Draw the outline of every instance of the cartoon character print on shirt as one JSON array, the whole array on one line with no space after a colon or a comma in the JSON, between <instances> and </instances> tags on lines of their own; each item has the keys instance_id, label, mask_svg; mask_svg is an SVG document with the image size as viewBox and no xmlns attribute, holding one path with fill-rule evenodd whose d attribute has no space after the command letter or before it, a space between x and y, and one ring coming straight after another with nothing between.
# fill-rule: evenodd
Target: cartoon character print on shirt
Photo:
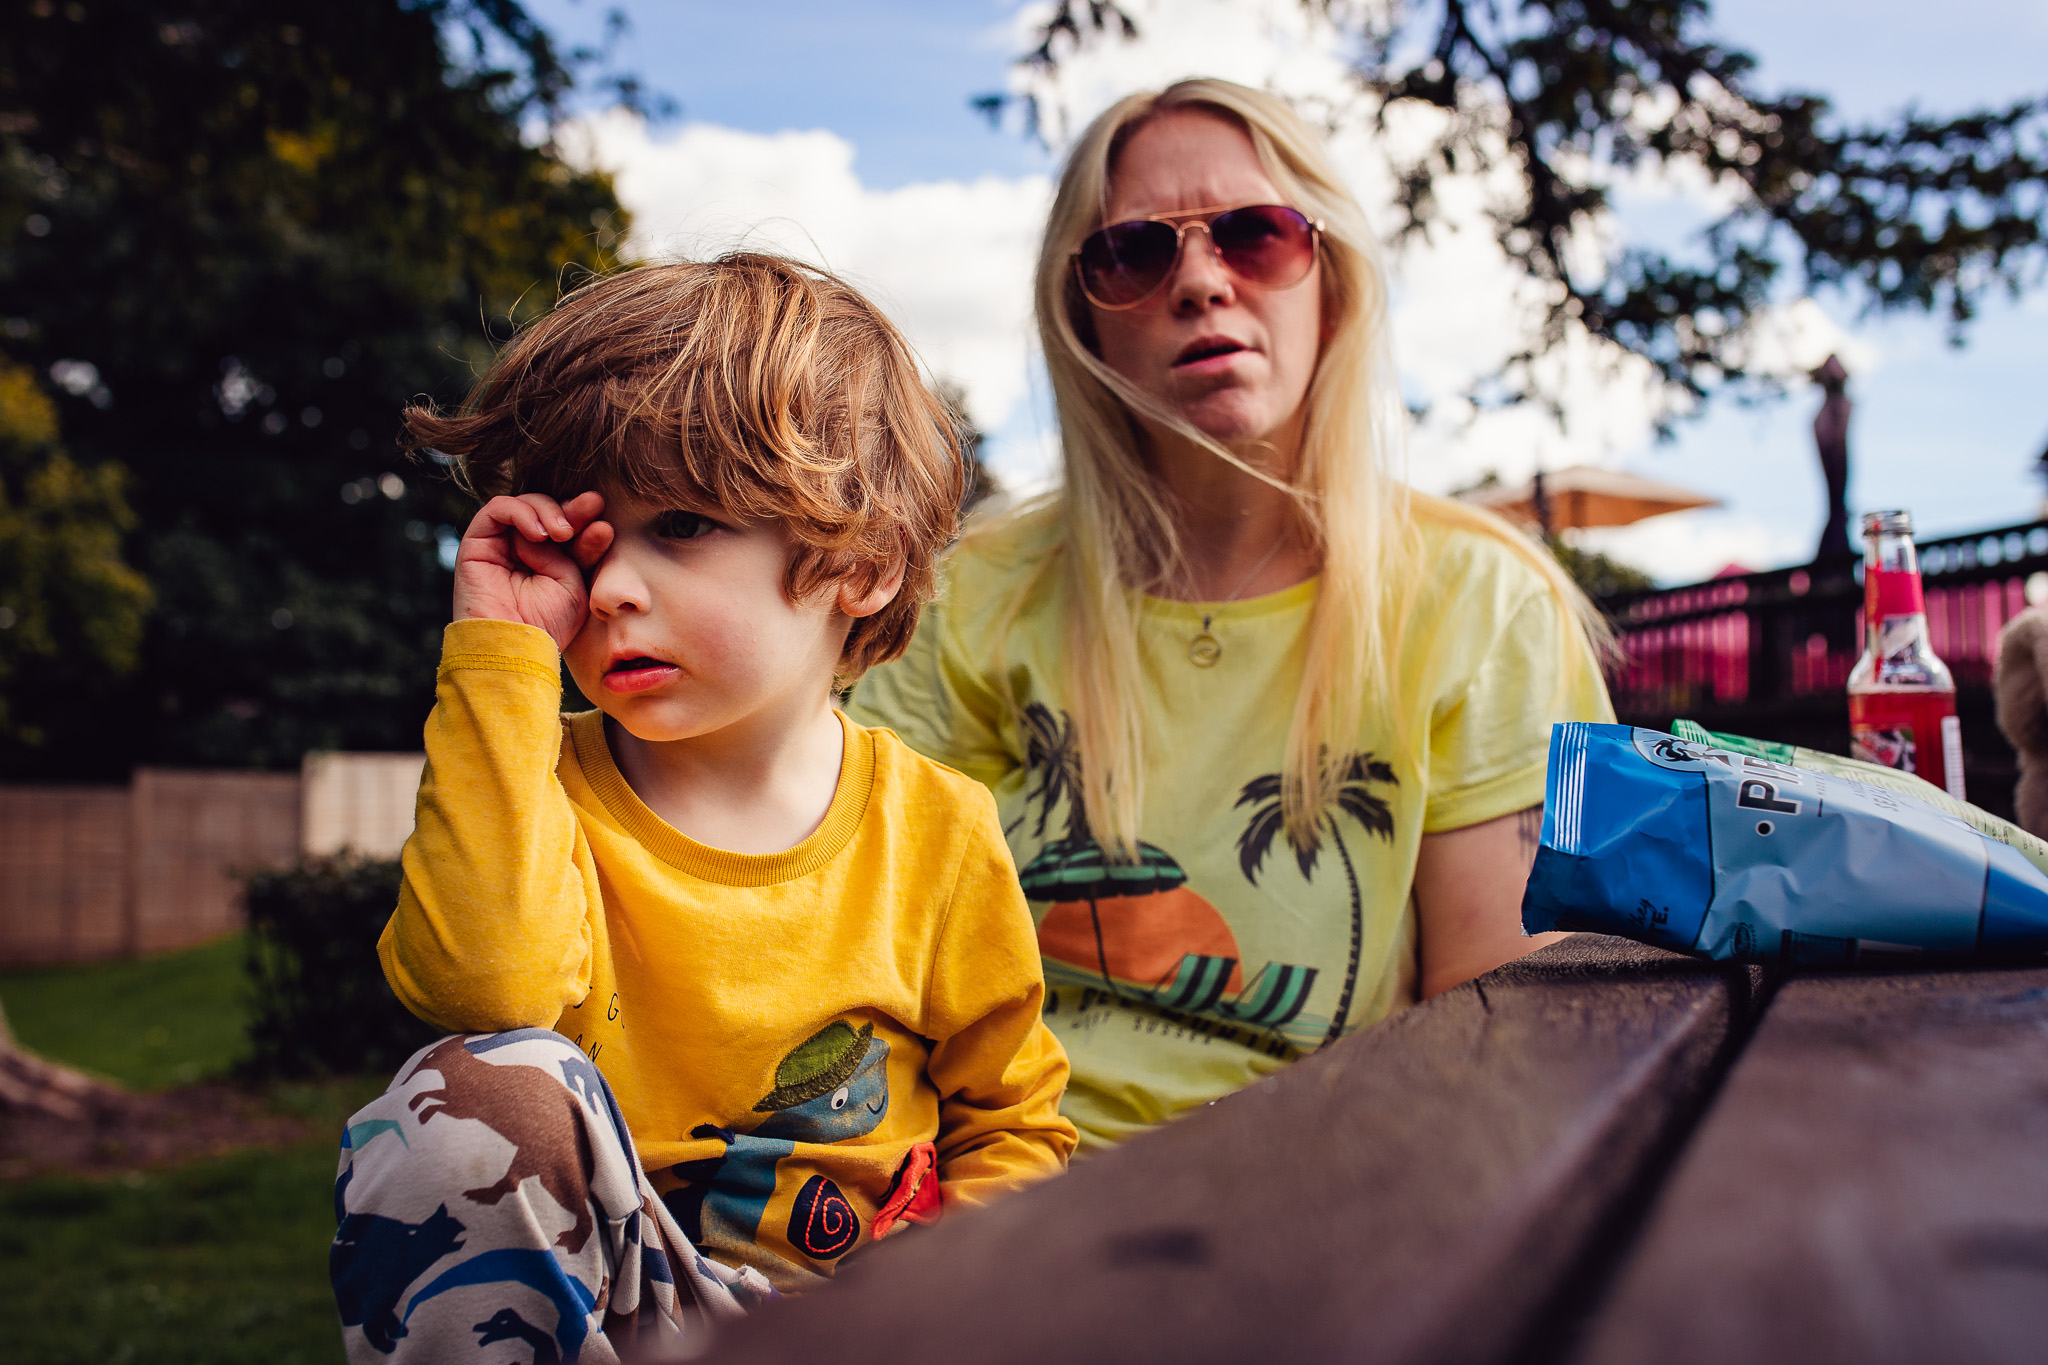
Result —
<instances>
[{"instance_id":1,"label":"cartoon character print on shirt","mask_svg":"<svg viewBox=\"0 0 2048 1365\"><path fill-rule=\"evenodd\" d=\"M707 1125L694 1129L692 1138L717 1138L727 1145L722 1156L678 1164L671 1171L688 1183L663 1198L689 1238L705 1249L733 1254L756 1246L763 1216L776 1188L778 1164L800 1143L831 1144L865 1136L882 1124L889 1104L887 1069L890 1047L867 1022L858 1029L837 1020L798 1044L778 1065L774 1086L753 1108L769 1116L747 1134ZM787 1230L789 1244L815 1260L833 1261L858 1242L861 1219L834 1181L814 1174L798 1193Z\"/></svg>"},{"instance_id":2,"label":"cartoon character print on shirt","mask_svg":"<svg viewBox=\"0 0 2048 1365\"><path fill-rule=\"evenodd\" d=\"M1187 874L1166 850L1140 841L1136 862L1114 863L1091 832L1082 791L1080 758L1071 717L1034 702L1024 707L1030 785L1025 807L1038 806L1034 835L1043 836L1056 808L1065 803L1065 829L1019 869L1027 898L1051 905L1038 924L1038 941L1050 984L1096 985L1114 995L1184 1014L1207 1015L1284 1036L1297 1047L1333 1040L1344 1030L1356 985L1362 939L1362 902L1356 872L1333 812L1324 812L1307 842L1287 841L1304 878L1313 877L1327 827L1350 880L1352 919L1349 969L1329 1020L1303 1016L1319 969L1303 965L1269 962L1247 984L1237 941L1228 922L1209 900L1187 885ZM1238 842L1240 869L1252 885L1276 834L1285 833L1280 814L1280 774L1261 775L1245 785L1234 805L1253 808ZM1369 754L1348 756L1335 805L1377 837L1392 839L1392 810L1369 790L1371 782L1398 783L1392 767Z\"/></svg>"}]
</instances>

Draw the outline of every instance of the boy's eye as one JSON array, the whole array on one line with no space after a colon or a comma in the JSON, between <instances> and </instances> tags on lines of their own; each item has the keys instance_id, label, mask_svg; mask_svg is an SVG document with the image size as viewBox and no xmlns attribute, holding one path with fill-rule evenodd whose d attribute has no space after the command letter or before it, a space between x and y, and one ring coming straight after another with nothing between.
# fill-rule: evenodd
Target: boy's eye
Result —
<instances>
[{"instance_id":1,"label":"boy's eye","mask_svg":"<svg viewBox=\"0 0 2048 1365\"><path fill-rule=\"evenodd\" d=\"M680 509L673 509L660 513L654 520L652 528L655 535L664 539L683 540L695 539L710 531L718 528L718 524L702 514Z\"/></svg>"}]
</instances>

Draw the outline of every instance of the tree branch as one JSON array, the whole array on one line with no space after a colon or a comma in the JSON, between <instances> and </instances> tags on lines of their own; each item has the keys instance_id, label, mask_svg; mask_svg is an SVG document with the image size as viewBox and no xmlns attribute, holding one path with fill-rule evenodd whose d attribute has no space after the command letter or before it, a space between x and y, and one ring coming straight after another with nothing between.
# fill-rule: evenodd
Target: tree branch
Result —
<instances>
[{"instance_id":1,"label":"tree branch","mask_svg":"<svg viewBox=\"0 0 2048 1365\"><path fill-rule=\"evenodd\" d=\"M1419 105L1446 115L1445 128L1418 157L1394 164L1398 241L1428 230L1439 214L1436 187L1444 179L1512 162L1520 192L1493 212L1501 249L1547 296L1534 342L1481 385L1510 401L1547 400L1536 362L1582 332L1649 362L1675 409L1732 386L1769 391L1776 377L1752 371L1748 359L1755 324L1792 277L1802 289L1839 288L1874 309L1943 312L1958 343L1990 288L2022 293L2048 271L2048 97L1939 119L1910 109L1893 119L1861 126L1841 125L1824 96L1799 91L1768 99L1748 89L1754 57L1706 36L1709 0L1522 0L1513 6L1445 0L1411 10L1377 33L1338 0L1301 0L1335 26L1355 25L1367 55L1356 74L1383 131L1396 108ZM1582 244L1608 214L1614 176L1643 164L1695 166L1736 196L1734 206L1700 233L1696 254L1624 247L1590 269L1573 269ZM1136 20L1113 0L1062 0L1016 66L1045 80L1087 42L1138 36ZM1042 137L1037 94L978 100L992 119L1021 102L1029 132ZM1425 56L1401 65L1390 60L1400 31L1433 26Z\"/></svg>"}]
</instances>

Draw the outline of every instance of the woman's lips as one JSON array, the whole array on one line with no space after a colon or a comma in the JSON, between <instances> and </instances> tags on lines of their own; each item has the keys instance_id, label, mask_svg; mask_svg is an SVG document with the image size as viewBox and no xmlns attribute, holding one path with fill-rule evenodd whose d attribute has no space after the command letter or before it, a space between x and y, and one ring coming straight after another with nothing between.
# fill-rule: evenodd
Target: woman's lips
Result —
<instances>
[{"instance_id":1,"label":"woman's lips","mask_svg":"<svg viewBox=\"0 0 2048 1365\"><path fill-rule=\"evenodd\" d=\"M665 684L680 675L680 669L675 665L649 658L635 658L622 661L606 671L603 682L607 690L620 694L638 693Z\"/></svg>"},{"instance_id":2,"label":"woman's lips","mask_svg":"<svg viewBox=\"0 0 2048 1365\"><path fill-rule=\"evenodd\" d=\"M1247 353L1249 349L1238 343L1222 339L1204 339L1184 349L1174 362L1173 369L1181 374L1205 374L1229 368L1236 358Z\"/></svg>"}]
</instances>

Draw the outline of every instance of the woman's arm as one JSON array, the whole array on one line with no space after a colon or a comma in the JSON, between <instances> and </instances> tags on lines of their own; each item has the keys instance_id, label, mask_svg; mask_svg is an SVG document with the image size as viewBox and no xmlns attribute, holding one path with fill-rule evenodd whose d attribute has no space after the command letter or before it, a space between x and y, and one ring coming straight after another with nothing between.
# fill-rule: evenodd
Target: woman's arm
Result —
<instances>
[{"instance_id":1,"label":"woman's arm","mask_svg":"<svg viewBox=\"0 0 2048 1365\"><path fill-rule=\"evenodd\" d=\"M1412 885L1418 920L1419 998L1427 999L1565 936L1555 933L1527 936L1522 934L1520 908L1527 879L1540 843L1543 807L1536 806L1465 828L1423 835Z\"/></svg>"}]
</instances>

